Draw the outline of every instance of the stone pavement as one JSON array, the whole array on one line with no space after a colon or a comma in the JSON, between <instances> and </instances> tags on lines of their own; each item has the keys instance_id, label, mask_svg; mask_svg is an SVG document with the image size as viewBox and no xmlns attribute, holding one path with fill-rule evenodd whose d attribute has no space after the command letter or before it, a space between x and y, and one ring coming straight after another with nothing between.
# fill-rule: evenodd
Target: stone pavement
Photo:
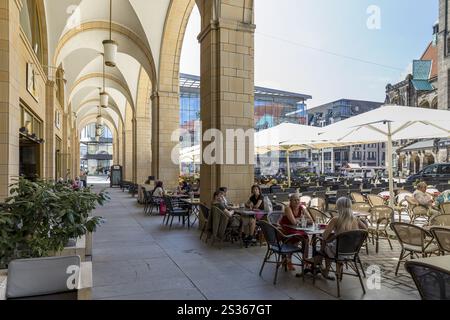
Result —
<instances>
[{"instance_id":1,"label":"stone pavement","mask_svg":"<svg viewBox=\"0 0 450 320\"><path fill-rule=\"evenodd\" d=\"M105 206L97 209L94 214L104 217L106 221L94 235L93 256L93 299L172 300L319 300L336 299L336 282L328 281L318 276L315 287L312 283L312 278L308 275L305 280L295 277L295 272L280 271L277 285L273 286L274 265L267 264L261 278L258 274L266 249L258 246L245 249L236 244L225 244L222 249L208 245L199 240L200 232L195 228L188 230L175 222L172 231L162 225L162 216L144 216L142 207L128 194L115 189L110 190L112 201ZM387 299L401 300L420 299L410 278L403 270L400 277L392 277L399 251L397 243L394 252L389 249L385 240L381 240L380 254L374 255L375 248L370 244L370 256L360 255L366 267L373 264L381 265L383 272L380 290L368 290L364 296L357 278L345 275L342 284L342 299L355 300L366 299L370 300Z\"/></svg>"}]
</instances>

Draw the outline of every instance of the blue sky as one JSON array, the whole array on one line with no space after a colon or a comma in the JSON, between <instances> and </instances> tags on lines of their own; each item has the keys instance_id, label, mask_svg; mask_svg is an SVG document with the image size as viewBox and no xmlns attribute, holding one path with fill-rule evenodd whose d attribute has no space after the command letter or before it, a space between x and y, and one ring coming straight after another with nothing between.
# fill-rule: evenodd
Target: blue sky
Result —
<instances>
[{"instance_id":1,"label":"blue sky","mask_svg":"<svg viewBox=\"0 0 450 320\"><path fill-rule=\"evenodd\" d=\"M255 22L257 27L255 37L255 85L308 94L313 96L308 105L312 107L342 98L369 100L384 102L385 97L385 88L388 83L395 83L403 79L412 60L420 58L432 38L432 27L438 18L438 0L268 0L255 0ZM200 60L199 45L196 38L200 31L200 16L195 8L186 33L182 55L181 72L199 75L200 69ZM367 11L373 4L380 9L380 29L369 29L366 24L371 16Z\"/></svg>"}]
</instances>

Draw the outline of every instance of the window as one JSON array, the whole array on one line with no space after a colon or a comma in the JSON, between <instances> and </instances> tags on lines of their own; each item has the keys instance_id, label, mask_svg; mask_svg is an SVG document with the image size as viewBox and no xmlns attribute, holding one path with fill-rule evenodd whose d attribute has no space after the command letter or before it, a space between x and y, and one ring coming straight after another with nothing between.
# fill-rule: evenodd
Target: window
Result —
<instances>
[{"instance_id":1,"label":"window","mask_svg":"<svg viewBox=\"0 0 450 320\"><path fill-rule=\"evenodd\" d=\"M450 165L442 165L441 168L441 173L444 174L450 174Z\"/></svg>"},{"instance_id":2,"label":"window","mask_svg":"<svg viewBox=\"0 0 450 320\"><path fill-rule=\"evenodd\" d=\"M22 0L23 7L20 13L20 23L23 30L31 46L33 51L36 55L41 63L43 63L43 53L41 33L41 25L39 17L38 9L36 0Z\"/></svg>"},{"instance_id":3,"label":"window","mask_svg":"<svg viewBox=\"0 0 450 320\"><path fill-rule=\"evenodd\" d=\"M432 166L431 166L427 168L424 170L424 174L437 174L438 168L438 166L434 166L436 165Z\"/></svg>"},{"instance_id":4,"label":"window","mask_svg":"<svg viewBox=\"0 0 450 320\"><path fill-rule=\"evenodd\" d=\"M43 138L42 133L42 129L43 129L41 121L25 107L22 107L21 114L21 127L27 128L26 129L28 134L33 135L31 134L35 134L37 139L39 139Z\"/></svg>"}]
</instances>

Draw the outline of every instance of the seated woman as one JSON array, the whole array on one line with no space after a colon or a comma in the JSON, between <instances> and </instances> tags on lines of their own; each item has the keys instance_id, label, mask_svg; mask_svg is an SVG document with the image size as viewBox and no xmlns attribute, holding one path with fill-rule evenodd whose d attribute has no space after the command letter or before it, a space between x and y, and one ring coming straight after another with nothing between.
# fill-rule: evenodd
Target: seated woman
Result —
<instances>
[{"instance_id":1,"label":"seated woman","mask_svg":"<svg viewBox=\"0 0 450 320\"><path fill-rule=\"evenodd\" d=\"M245 216L241 217L242 222L242 226L241 231L244 242L246 245L250 243L256 243L255 235L256 225L256 218L253 216ZM264 210L264 206L263 199L259 185L254 185L251 190L252 195L249 200L246 204L246 208L253 210Z\"/></svg>"},{"instance_id":2,"label":"seated woman","mask_svg":"<svg viewBox=\"0 0 450 320\"><path fill-rule=\"evenodd\" d=\"M343 197L337 200L336 207L339 216L332 219L328 225L323 235L324 242L322 244L322 251L325 252L328 257L334 257L336 253L336 241L332 239L338 235L345 232L355 230L367 230L367 226L358 218L354 217L352 209L352 202L349 198ZM328 275L331 267L331 261L325 258L326 268L321 270L321 272L323 277L330 280L336 280ZM319 264L321 264L321 258L320 258Z\"/></svg>"},{"instance_id":3,"label":"seated woman","mask_svg":"<svg viewBox=\"0 0 450 320\"><path fill-rule=\"evenodd\" d=\"M152 193L153 196L156 197L161 198L165 195L165 191L163 186L163 182L161 181L157 181L155 185L155 187Z\"/></svg>"},{"instance_id":4,"label":"seated woman","mask_svg":"<svg viewBox=\"0 0 450 320\"><path fill-rule=\"evenodd\" d=\"M307 259L309 252L309 238L307 234L303 231L296 230L289 227L298 225L301 218L305 216L307 223L312 223L314 222L313 218L309 215L308 211L304 209L301 205L300 198L300 194L292 194L290 197L290 206L286 207L285 212L283 217L279 223L283 229L284 233L288 235L295 234L301 236L302 240L303 253L303 257ZM289 260L287 261L289 270L295 270L289 257ZM294 244L298 245L298 241Z\"/></svg>"}]
</instances>

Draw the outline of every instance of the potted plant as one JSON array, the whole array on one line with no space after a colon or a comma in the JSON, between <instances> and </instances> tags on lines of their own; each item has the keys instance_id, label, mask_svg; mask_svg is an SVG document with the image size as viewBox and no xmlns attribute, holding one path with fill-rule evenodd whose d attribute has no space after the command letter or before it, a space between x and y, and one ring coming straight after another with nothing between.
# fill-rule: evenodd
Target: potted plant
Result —
<instances>
[{"instance_id":1,"label":"potted plant","mask_svg":"<svg viewBox=\"0 0 450 320\"><path fill-rule=\"evenodd\" d=\"M101 217L89 217L90 213L99 205L103 205L109 198L108 194L104 192L97 194L88 189L83 189L75 191L68 185L41 181L32 182L22 178L11 186L11 196L0 209L0 269L7 267L8 263L15 259L41 257L45 256L52 252L58 252L64 249L69 240L78 238L89 232L94 232L101 221Z\"/></svg>"}]
</instances>

